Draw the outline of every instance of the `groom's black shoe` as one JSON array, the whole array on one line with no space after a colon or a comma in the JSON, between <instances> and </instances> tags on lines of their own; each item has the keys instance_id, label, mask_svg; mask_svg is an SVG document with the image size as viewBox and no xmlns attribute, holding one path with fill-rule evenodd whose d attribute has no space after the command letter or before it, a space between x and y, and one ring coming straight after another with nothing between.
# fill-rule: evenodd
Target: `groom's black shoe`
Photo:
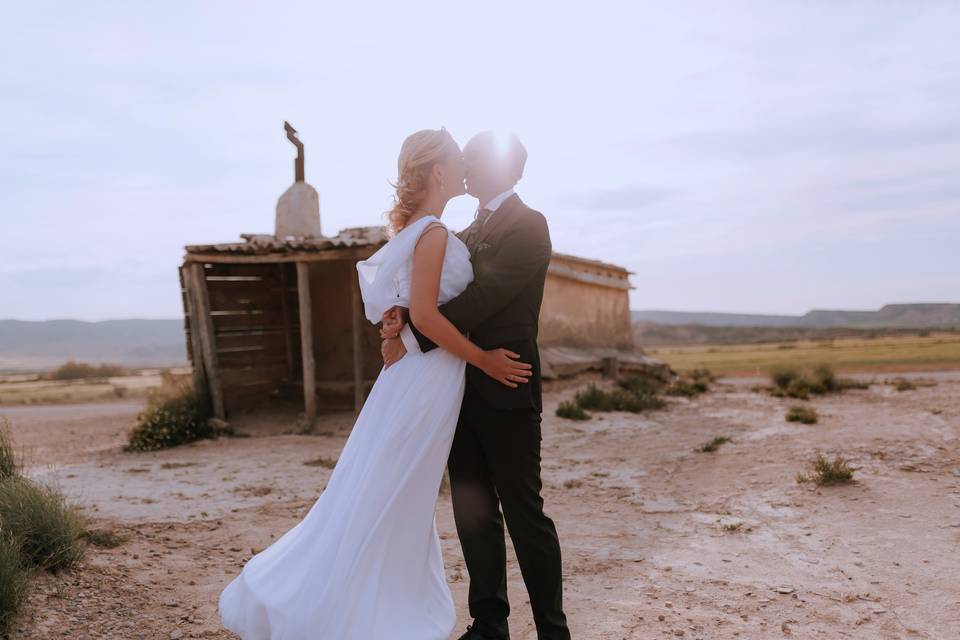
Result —
<instances>
[{"instance_id":1,"label":"groom's black shoe","mask_svg":"<svg viewBox=\"0 0 960 640\"><path fill-rule=\"evenodd\" d=\"M466 632L457 640L509 640L508 636L494 635L485 635L476 624L467 626Z\"/></svg>"}]
</instances>

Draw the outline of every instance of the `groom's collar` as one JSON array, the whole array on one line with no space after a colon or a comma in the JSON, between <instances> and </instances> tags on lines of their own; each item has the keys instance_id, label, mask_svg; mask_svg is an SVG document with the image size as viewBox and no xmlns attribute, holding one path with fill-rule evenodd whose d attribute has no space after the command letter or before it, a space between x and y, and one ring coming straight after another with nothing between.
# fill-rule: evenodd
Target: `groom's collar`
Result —
<instances>
[{"instance_id":1,"label":"groom's collar","mask_svg":"<svg viewBox=\"0 0 960 640\"><path fill-rule=\"evenodd\" d=\"M495 212L502 205L505 200L515 193L513 188L511 188L494 197L486 204L481 206L480 209L486 209Z\"/></svg>"}]
</instances>

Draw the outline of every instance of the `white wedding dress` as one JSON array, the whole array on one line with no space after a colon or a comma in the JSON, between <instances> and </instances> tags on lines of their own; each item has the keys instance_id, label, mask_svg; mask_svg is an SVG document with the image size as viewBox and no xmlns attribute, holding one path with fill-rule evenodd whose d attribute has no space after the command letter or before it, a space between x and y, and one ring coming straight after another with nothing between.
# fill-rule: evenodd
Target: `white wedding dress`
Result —
<instances>
[{"instance_id":1,"label":"white wedding dress","mask_svg":"<svg viewBox=\"0 0 960 640\"><path fill-rule=\"evenodd\" d=\"M422 355L408 356L380 373L344 447L326 488L303 519L264 550L253 556L220 595L219 610L223 626L247 640L447 640L455 624L455 609L446 579L435 521L438 493L453 438L464 391L465 362L442 349L436 349ZM375 324L391 305L408 306L413 251L421 233L438 219L430 215L406 227L373 256L357 265L366 318ZM468 249L449 230L438 303L442 303L461 293L473 278Z\"/></svg>"}]
</instances>

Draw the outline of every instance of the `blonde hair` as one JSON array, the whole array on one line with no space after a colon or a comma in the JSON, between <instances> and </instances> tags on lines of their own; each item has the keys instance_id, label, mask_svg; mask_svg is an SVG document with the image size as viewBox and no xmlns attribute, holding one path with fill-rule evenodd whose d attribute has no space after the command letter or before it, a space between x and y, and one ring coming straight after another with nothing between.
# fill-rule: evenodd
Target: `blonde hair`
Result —
<instances>
[{"instance_id":1,"label":"blonde hair","mask_svg":"<svg viewBox=\"0 0 960 640\"><path fill-rule=\"evenodd\" d=\"M398 160L398 177L396 183L391 183L395 190L393 207L387 212L388 230L392 236L401 231L426 197L429 175L435 165L449 158L452 153L459 148L449 132L443 127L438 130L427 129L416 132L407 137L402 144Z\"/></svg>"}]
</instances>

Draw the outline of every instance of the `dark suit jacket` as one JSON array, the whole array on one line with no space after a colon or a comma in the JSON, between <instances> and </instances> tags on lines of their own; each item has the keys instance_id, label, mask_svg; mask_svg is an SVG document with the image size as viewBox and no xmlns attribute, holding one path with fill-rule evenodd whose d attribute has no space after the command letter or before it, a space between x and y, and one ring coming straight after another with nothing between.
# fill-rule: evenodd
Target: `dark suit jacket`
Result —
<instances>
[{"instance_id":1,"label":"dark suit jacket","mask_svg":"<svg viewBox=\"0 0 960 640\"><path fill-rule=\"evenodd\" d=\"M440 312L455 326L482 349L505 348L520 354L520 361L532 364L533 370L529 382L512 389L485 375L481 370L468 364L466 374L467 394L476 394L493 407L504 409L534 409L542 412L540 359L537 346L538 324L546 274L552 252L552 247L545 216L527 206L515 194L506 199L481 229L471 250L474 280L459 296L439 307ZM411 327L423 352L437 347L432 341L418 331L411 322ZM469 226L459 237L466 238L470 230Z\"/></svg>"}]
</instances>

